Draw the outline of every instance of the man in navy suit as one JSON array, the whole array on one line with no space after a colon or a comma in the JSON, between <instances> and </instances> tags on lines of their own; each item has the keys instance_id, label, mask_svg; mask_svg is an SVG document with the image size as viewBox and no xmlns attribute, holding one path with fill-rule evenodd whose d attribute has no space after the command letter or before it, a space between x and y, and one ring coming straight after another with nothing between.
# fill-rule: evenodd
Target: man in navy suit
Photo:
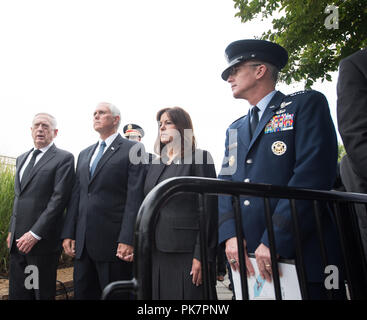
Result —
<instances>
[{"instance_id":1,"label":"man in navy suit","mask_svg":"<svg viewBox=\"0 0 367 320\"><path fill-rule=\"evenodd\" d=\"M331 190L336 177L337 153L337 139L326 98L317 91L302 91L287 96L275 89L279 71L285 66L288 60L287 50L274 43L262 40L239 40L230 44L226 50L229 65L222 74L222 78L230 84L235 98L248 100L250 107L249 113L231 124L227 131L224 160L219 178L234 181L259 183L324 190ZM268 233L266 228L263 199L259 198L241 197L242 226L244 237L246 265L250 275L255 271L246 253L254 253L261 277L270 281L272 275ZM323 286L325 275L322 265L311 202L296 202L302 234L302 244L309 295L314 299L327 297ZM277 254L284 258L295 258L295 250L290 209L288 200L271 199L270 204L273 221ZM238 269L238 252L232 203L230 197L221 196L219 200L219 241L226 243L226 255L234 270ZM324 237L328 251L330 264L337 262L336 234L330 213L326 209L322 216Z\"/></svg>"},{"instance_id":2,"label":"man in navy suit","mask_svg":"<svg viewBox=\"0 0 367 320\"><path fill-rule=\"evenodd\" d=\"M125 139L117 132L120 122L120 112L113 104L102 102L96 107L93 117L95 130L99 133L100 137L98 143L91 146L81 152L78 159L76 174L76 179L62 235L64 251L71 256L75 256L74 271L74 294L76 299L100 299L102 290L112 281L132 279L133 237L136 217L143 198L144 172L142 165L133 157L138 155L133 151L137 143ZM127 294L124 298L128 298Z\"/></svg>"}]
</instances>

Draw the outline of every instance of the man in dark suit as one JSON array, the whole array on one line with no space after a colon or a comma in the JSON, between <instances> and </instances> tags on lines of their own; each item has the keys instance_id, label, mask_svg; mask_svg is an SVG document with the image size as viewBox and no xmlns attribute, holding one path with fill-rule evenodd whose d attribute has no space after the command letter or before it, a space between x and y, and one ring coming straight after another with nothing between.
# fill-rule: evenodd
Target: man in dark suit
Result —
<instances>
[{"instance_id":1,"label":"man in dark suit","mask_svg":"<svg viewBox=\"0 0 367 320\"><path fill-rule=\"evenodd\" d=\"M74 264L74 293L76 299L100 299L102 290L110 282L132 278L133 242L133 236L136 217L143 198L144 171L142 165L132 157L137 153L133 150L139 144L123 138L117 131L120 123L120 112L115 106L109 103L99 103L94 113L94 128L100 135L99 142L82 151L79 155L76 172L76 179L62 234L63 246L66 253L76 258Z\"/></svg>"},{"instance_id":2,"label":"man in dark suit","mask_svg":"<svg viewBox=\"0 0 367 320\"><path fill-rule=\"evenodd\" d=\"M287 63L288 55L284 48L274 43L262 40L241 40L231 43L226 50L229 66L222 74L222 78L230 84L235 98L248 100L251 109L248 114L232 123L227 131L225 146L225 156L219 178L234 181L259 183L324 190L330 190L335 182L337 159L337 144L336 135L326 98L317 91L302 91L287 96L275 89L278 73ZM271 277L271 260L269 246L268 232L266 228L263 198L241 197L242 227L245 239L245 255L247 268L250 274L254 274L254 269L246 253L255 253L256 262L262 277L270 281ZM325 276L321 260L314 218L312 211L312 202L296 202L302 233L302 243L309 295L314 299L326 297L323 287ZM295 258L295 243L292 232L291 214L288 199L270 199L270 207L273 219L277 255L284 258ZM230 197L222 196L219 199L219 241L226 243L226 255L234 270L238 270L238 251L232 202ZM336 230L329 212L325 209L322 215L325 239L330 263L338 263Z\"/></svg>"},{"instance_id":3,"label":"man in dark suit","mask_svg":"<svg viewBox=\"0 0 367 320\"><path fill-rule=\"evenodd\" d=\"M342 60L339 67L339 75L337 87L337 107L338 129L343 141L347 154L341 161L340 168L340 172L343 184L348 192L367 193L367 49L363 49ZM367 215L364 206L360 205L356 205L356 209L365 255L367 258Z\"/></svg>"},{"instance_id":4,"label":"man in dark suit","mask_svg":"<svg viewBox=\"0 0 367 320\"><path fill-rule=\"evenodd\" d=\"M53 141L58 132L54 117L45 113L40 113L34 117L31 130L34 143L34 148L18 157L16 162L15 189L15 197L7 241L10 253L9 299L54 299L56 287L56 272L61 249L60 235L62 227L63 214L69 199L75 176L74 167L74 158L72 154L56 147Z\"/></svg>"}]
</instances>

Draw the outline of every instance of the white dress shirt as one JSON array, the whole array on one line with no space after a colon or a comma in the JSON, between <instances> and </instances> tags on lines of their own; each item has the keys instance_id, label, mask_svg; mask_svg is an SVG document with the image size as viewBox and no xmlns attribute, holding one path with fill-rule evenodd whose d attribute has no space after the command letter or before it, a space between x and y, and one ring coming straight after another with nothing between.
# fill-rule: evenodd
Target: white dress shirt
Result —
<instances>
[{"instance_id":1,"label":"white dress shirt","mask_svg":"<svg viewBox=\"0 0 367 320\"><path fill-rule=\"evenodd\" d=\"M33 149L28 156L25 162L20 171L19 176L20 182L22 179L22 177L26 167L27 167L32 157L34 149ZM38 154L35 160L35 164L34 165L38 164L37 163L43 156L46 152L54 143L55 142L51 142L49 145L43 148L39 149L42 152Z\"/></svg>"}]
</instances>

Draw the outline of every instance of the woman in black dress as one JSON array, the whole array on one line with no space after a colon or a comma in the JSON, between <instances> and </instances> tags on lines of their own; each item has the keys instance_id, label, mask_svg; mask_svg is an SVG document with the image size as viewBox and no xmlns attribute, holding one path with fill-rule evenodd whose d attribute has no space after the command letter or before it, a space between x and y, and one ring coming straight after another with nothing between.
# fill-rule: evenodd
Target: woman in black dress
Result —
<instances>
[{"instance_id":1,"label":"woman in black dress","mask_svg":"<svg viewBox=\"0 0 367 320\"><path fill-rule=\"evenodd\" d=\"M192 193L183 193L170 198L161 210L156 222L154 250L152 258L153 280L153 290L152 295L153 299L171 299L178 300L189 299L193 300L203 299L202 270L200 254L198 196ZM159 183L169 178L183 176L195 176L216 178L214 163L209 152L197 149L191 119L188 113L180 107L161 109L157 114L157 119L159 126L158 135L155 145L155 152L160 156L148 168L144 190L145 196ZM206 231L208 239L209 267L209 274L211 286L211 296L216 299L215 282L215 264L217 241L217 200L216 196L210 196L207 201L208 215L206 222Z\"/></svg>"}]
</instances>

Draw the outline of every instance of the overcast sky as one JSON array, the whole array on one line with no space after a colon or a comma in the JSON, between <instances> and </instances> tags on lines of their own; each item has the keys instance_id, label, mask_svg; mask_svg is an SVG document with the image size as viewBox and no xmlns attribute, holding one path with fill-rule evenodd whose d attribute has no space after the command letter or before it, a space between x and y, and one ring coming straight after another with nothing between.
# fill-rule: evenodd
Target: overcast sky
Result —
<instances>
[{"instance_id":1,"label":"overcast sky","mask_svg":"<svg viewBox=\"0 0 367 320\"><path fill-rule=\"evenodd\" d=\"M102 0L15 0L0 2L0 102L2 117L0 129L0 154L15 157L32 147L30 127L33 116L40 111L53 114L58 120L59 134L55 141L57 146L70 151L77 157L80 151L99 139L92 126L92 113L98 102L105 101L113 103L121 110L123 121L119 132L126 123L136 123L142 126L147 134L142 140L148 151L152 151L157 129L155 118L156 112L163 107L180 106L191 114L199 147L211 151L218 169L222 160L226 128L235 120L247 113L248 105L246 101L233 99L229 84L223 81L220 76L226 65L224 54L225 47L231 42L240 39L253 38L269 28L269 24L259 21L243 24L236 18L232 0L142 0L138 1ZM335 125L336 91L336 73L333 81L313 86L328 98ZM278 85L279 89L286 94L302 89L302 84L290 86Z\"/></svg>"}]
</instances>

